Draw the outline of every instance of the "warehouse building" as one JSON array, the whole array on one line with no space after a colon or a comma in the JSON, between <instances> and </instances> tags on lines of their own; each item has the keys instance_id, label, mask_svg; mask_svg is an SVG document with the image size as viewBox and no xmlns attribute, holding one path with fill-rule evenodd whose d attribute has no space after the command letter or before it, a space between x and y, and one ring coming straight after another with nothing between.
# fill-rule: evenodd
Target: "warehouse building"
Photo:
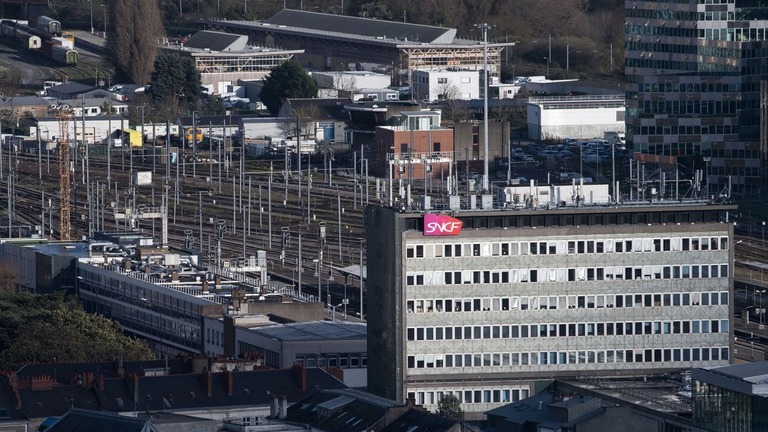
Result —
<instances>
[{"instance_id":1,"label":"warehouse building","mask_svg":"<svg viewBox=\"0 0 768 432\"><path fill-rule=\"evenodd\" d=\"M588 95L586 96L562 96L530 97L527 105L528 133L528 138L532 140L560 140L568 137L573 138L586 138L603 137L605 131L624 131L625 103L623 95Z\"/></svg>"},{"instance_id":2,"label":"warehouse building","mask_svg":"<svg viewBox=\"0 0 768 432\"><path fill-rule=\"evenodd\" d=\"M607 185L593 185L587 194L576 184L561 190L537 191L535 200L523 192L513 211L485 208L491 196L483 197L483 212L456 208L450 214L411 212L403 208L370 207L366 210L367 234L369 271L380 276L368 281L369 391L401 401L412 398L432 411L444 394L457 395L469 419L482 419L485 411L534 395L539 380L584 375L611 377L651 374L691 367L723 366L729 363L733 336L730 322L733 250L732 245L733 226L727 220L735 206L698 202L612 203Z\"/></svg>"}]
</instances>

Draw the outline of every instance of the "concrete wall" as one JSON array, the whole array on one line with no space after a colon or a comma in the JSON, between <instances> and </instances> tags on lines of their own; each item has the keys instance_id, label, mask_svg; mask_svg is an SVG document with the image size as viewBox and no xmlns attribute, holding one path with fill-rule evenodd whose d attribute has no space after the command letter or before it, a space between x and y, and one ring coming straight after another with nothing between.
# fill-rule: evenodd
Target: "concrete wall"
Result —
<instances>
[{"instance_id":1,"label":"concrete wall","mask_svg":"<svg viewBox=\"0 0 768 432\"><path fill-rule=\"evenodd\" d=\"M324 308L323 303L318 302L310 303L301 302L289 303L285 303L262 301L264 302L249 302L247 305L247 311L251 314L257 314L272 315L284 318L291 321L302 322L320 320L324 320Z\"/></svg>"},{"instance_id":2,"label":"concrete wall","mask_svg":"<svg viewBox=\"0 0 768 432\"><path fill-rule=\"evenodd\" d=\"M403 230L401 223L392 209L370 206L365 211L367 226L366 242L368 253L368 275L378 275L367 280L368 361L368 391L374 394L401 402L406 399L401 384L405 376L405 360L404 321L403 312L405 308L402 283L403 275L397 272L402 269L399 264L404 258L401 238Z\"/></svg>"}]
</instances>

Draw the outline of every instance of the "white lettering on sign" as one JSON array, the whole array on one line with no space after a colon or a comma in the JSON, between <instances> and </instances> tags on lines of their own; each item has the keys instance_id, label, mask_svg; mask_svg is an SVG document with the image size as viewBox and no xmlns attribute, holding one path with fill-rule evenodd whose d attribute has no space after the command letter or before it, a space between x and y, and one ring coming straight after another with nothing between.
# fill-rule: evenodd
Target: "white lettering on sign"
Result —
<instances>
[{"instance_id":1,"label":"white lettering on sign","mask_svg":"<svg viewBox=\"0 0 768 432\"><path fill-rule=\"evenodd\" d=\"M447 215L433 214L424 214L424 236L441 236L456 235L460 234L463 223L462 221L453 217Z\"/></svg>"}]
</instances>

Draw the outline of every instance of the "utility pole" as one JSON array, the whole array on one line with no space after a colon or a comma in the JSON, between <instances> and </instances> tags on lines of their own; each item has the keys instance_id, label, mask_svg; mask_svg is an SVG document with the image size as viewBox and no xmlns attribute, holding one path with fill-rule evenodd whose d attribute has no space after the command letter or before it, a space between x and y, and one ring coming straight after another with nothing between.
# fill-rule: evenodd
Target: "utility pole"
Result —
<instances>
[{"instance_id":1,"label":"utility pole","mask_svg":"<svg viewBox=\"0 0 768 432\"><path fill-rule=\"evenodd\" d=\"M475 27L482 29L483 35L483 83L484 93L483 97L484 107L483 125L484 123L483 134L483 149L484 173L482 187L484 192L488 194L489 188L489 168L488 119L488 80L490 75L488 72L488 62L487 58L488 54L487 47L487 35L488 29L492 26L487 23L483 23L481 24L475 24Z\"/></svg>"}]
</instances>

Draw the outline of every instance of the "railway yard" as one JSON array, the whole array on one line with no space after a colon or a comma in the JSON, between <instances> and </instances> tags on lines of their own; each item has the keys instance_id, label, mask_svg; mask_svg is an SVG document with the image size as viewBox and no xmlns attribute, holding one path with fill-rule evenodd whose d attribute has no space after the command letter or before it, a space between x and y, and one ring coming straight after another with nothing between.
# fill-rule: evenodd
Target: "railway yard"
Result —
<instances>
[{"instance_id":1,"label":"railway yard","mask_svg":"<svg viewBox=\"0 0 768 432\"><path fill-rule=\"evenodd\" d=\"M91 154L88 158L72 159L75 169L71 176L71 210L72 238L77 239L97 231L124 231L131 228L126 220L116 218L115 213L124 214L127 207L138 213L162 205L164 192L168 198L168 246L201 253L209 265L217 263L217 239L221 238L221 263L236 265L259 250L266 250L269 272L273 280L279 280L298 287L299 281L304 295L318 296L318 285L323 287L322 297L332 305L341 304L344 298L348 298L347 315L360 314L360 283L357 269L365 259L362 208L365 203L374 199L375 183L360 176L356 179L351 176L352 168L334 166L333 173L323 170L323 161L309 165L304 161L301 175L296 171L285 173L282 158L274 160L236 160L232 166L211 161L193 163L167 164L140 152L116 148L108 162L106 155ZM0 169L4 181L0 184L5 200L0 215L0 232L11 237L23 236L42 231L44 237L59 239L59 171L57 154L8 153L6 149ZM135 218L134 227L160 240L162 224L160 220ZM151 184L131 187L131 173L153 172ZM320 240L321 226L326 239Z\"/></svg>"}]
</instances>

